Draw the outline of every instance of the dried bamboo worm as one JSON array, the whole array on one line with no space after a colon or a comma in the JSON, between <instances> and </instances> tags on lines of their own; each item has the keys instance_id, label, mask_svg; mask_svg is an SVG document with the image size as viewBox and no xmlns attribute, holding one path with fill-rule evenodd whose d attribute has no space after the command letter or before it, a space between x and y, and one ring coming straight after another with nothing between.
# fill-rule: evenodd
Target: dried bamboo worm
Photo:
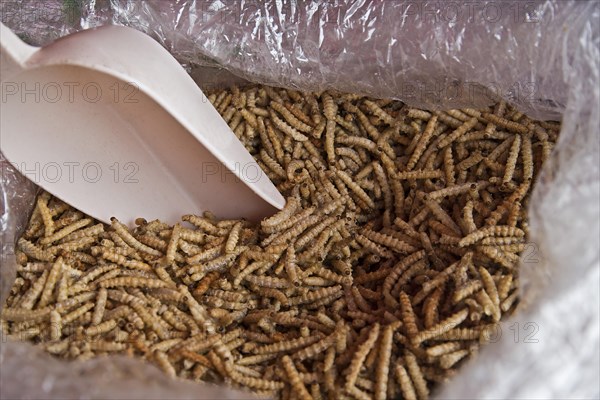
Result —
<instances>
[{"instance_id":1,"label":"dried bamboo worm","mask_svg":"<svg viewBox=\"0 0 600 400\"><path fill-rule=\"evenodd\" d=\"M375 208L375 205L373 201L364 191L359 185L355 183L352 179L347 173L343 171L338 169L339 170L335 170L336 174L358 198L362 201L370 208Z\"/></svg>"},{"instance_id":2,"label":"dried bamboo worm","mask_svg":"<svg viewBox=\"0 0 600 400\"><path fill-rule=\"evenodd\" d=\"M223 255L213 259L205 263L201 264L194 264L187 269L187 273L191 275L198 274L202 277L207 273L213 271L217 271L221 272L225 270L230 267L233 262L237 259L239 255L249 248L246 246L239 246L232 251L228 254ZM197 259L193 257L192 258L188 258L188 262L194 261Z\"/></svg>"},{"instance_id":3,"label":"dried bamboo worm","mask_svg":"<svg viewBox=\"0 0 600 400\"><path fill-rule=\"evenodd\" d=\"M49 271L45 270L40 277L39 276L24 295L19 305L23 309L31 310L41 295L46 285L47 280L49 275Z\"/></svg>"},{"instance_id":4,"label":"dried bamboo worm","mask_svg":"<svg viewBox=\"0 0 600 400\"><path fill-rule=\"evenodd\" d=\"M334 334L329 335L315 343L293 354L292 353L292 358L296 360L301 361L313 358L325 351L332 346L333 346L337 337L337 333L332 333Z\"/></svg>"},{"instance_id":5,"label":"dried bamboo worm","mask_svg":"<svg viewBox=\"0 0 600 400\"><path fill-rule=\"evenodd\" d=\"M404 399L409 400L416 400L417 397L414 386L405 368L402 364L397 364L395 370L396 379L401 389L402 394Z\"/></svg>"},{"instance_id":6,"label":"dried bamboo worm","mask_svg":"<svg viewBox=\"0 0 600 400\"><path fill-rule=\"evenodd\" d=\"M388 273L386 273L385 280L383 284L382 288L384 299L385 304L389 307L396 307L398 303L391 294L391 290L395 283L405 270L425 256L425 252L421 250L406 257L402 260L395 264L392 270Z\"/></svg>"},{"instance_id":7,"label":"dried bamboo worm","mask_svg":"<svg viewBox=\"0 0 600 400\"><path fill-rule=\"evenodd\" d=\"M275 226L282 223L296 213L296 211L300 205L298 200L294 197L287 199L285 207L279 212L272 217L262 221L261 224L262 228Z\"/></svg>"},{"instance_id":8,"label":"dried bamboo worm","mask_svg":"<svg viewBox=\"0 0 600 400\"><path fill-rule=\"evenodd\" d=\"M290 298L289 302L290 306L303 304L312 303L327 297L332 296L337 293L341 293L342 289L343 288L339 285L318 289L313 291L309 291L302 295L302 296Z\"/></svg>"},{"instance_id":9,"label":"dried bamboo worm","mask_svg":"<svg viewBox=\"0 0 600 400\"><path fill-rule=\"evenodd\" d=\"M378 232L368 230L364 233L366 237L372 240L376 243L384 246L398 253L410 253L416 250L413 246L398 239L392 236L388 235Z\"/></svg>"},{"instance_id":10,"label":"dried bamboo worm","mask_svg":"<svg viewBox=\"0 0 600 400\"><path fill-rule=\"evenodd\" d=\"M440 170L412 170L414 171L394 172L393 178L400 180L425 179L430 179L439 178L443 176L443 172Z\"/></svg>"},{"instance_id":11,"label":"dried bamboo worm","mask_svg":"<svg viewBox=\"0 0 600 400\"><path fill-rule=\"evenodd\" d=\"M44 194L44 195L38 197L36 204L36 208L35 210L41 217L44 227L44 236L47 237L53 234L54 230L54 224L53 217L48 207L48 202L50 198L49 195Z\"/></svg>"},{"instance_id":12,"label":"dried bamboo worm","mask_svg":"<svg viewBox=\"0 0 600 400\"><path fill-rule=\"evenodd\" d=\"M111 319L85 329L85 334L88 336L94 336L103 334L108 332L112 330L117 327L117 321L113 319Z\"/></svg>"},{"instance_id":13,"label":"dried bamboo worm","mask_svg":"<svg viewBox=\"0 0 600 400\"><path fill-rule=\"evenodd\" d=\"M309 215L309 216L300 221L294 226L291 227L285 231L270 237L263 241L262 245L275 245L284 244L292 238L297 236L309 227L319 222L320 216L316 215Z\"/></svg>"},{"instance_id":14,"label":"dried bamboo worm","mask_svg":"<svg viewBox=\"0 0 600 400\"><path fill-rule=\"evenodd\" d=\"M369 252L378 257L383 258L389 259L393 258L393 253L376 243L364 236L359 234L355 237L356 242L363 246Z\"/></svg>"},{"instance_id":15,"label":"dried bamboo worm","mask_svg":"<svg viewBox=\"0 0 600 400\"><path fill-rule=\"evenodd\" d=\"M326 229L336 221L336 217L327 217L306 232L296 240L294 246L295 250L300 250L310 242L316 237L324 230Z\"/></svg>"},{"instance_id":16,"label":"dried bamboo worm","mask_svg":"<svg viewBox=\"0 0 600 400\"><path fill-rule=\"evenodd\" d=\"M44 285L37 307L42 308L49 304L51 300L52 294L58 281L59 277L63 272L63 260L60 256L54 263L49 273ZM21 305L23 308L23 303Z\"/></svg>"},{"instance_id":17,"label":"dried bamboo worm","mask_svg":"<svg viewBox=\"0 0 600 400\"><path fill-rule=\"evenodd\" d=\"M478 122L477 118L470 118L457 128L449 135L438 143L437 148L441 149L449 145L463 135L477 124Z\"/></svg>"},{"instance_id":18,"label":"dried bamboo worm","mask_svg":"<svg viewBox=\"0 0 600 400\"><path fill-rule=\"evenodd\" d=\"M435 289L447 281L450 277L455 271L459 265L459 262L455 262L449 266L438 274L436 277L431 280L424 283L421 291L416 294L413 299L413 305L416 305L423 301L428 294Z\"/></svg>"},{"instance_id":19,"label":"dried bamboo worm","mask_svg":"<svg viewBox=\"0 0 600 400\"><path fill-rule=\"evenodd\" d=\"M346 389L354 387L357 378L363 363L377 340L379 336L380 328L380 324L376 323L370 329L367 338L357 349L352 358L349 370L346 376L345 385Z\"/></svg>"},{"instance_id":20,"label":"dried bamboo worm","mask_svg":"<svg viewBox=\"0 0 600 400\"><path fill-rule=\"evenodd\" d=\"M521 158L523 165L523 179L528 180L533 179L534 173L534 169L532 147L532 143L531 139L529 135L522 135L521 154Z\"/></svg>"},{"instance_id":21,"label":"dried bamboo worm","mask_svg":"<svg viewBox=\"0 0 600 400\"><path fill-rule=\"evenodd\" d=\"M496 116L496 115L488 113L482 113L482 117L486 120L509 131L521 134L525 134L529 131L527 127L523 125L516 122L510 121L504 118Z\"/></svg>"},{"instance_id":22,"label":"dried bamboo worm","mask_svg":"<svg viewBox=\"0 0 600 400\"><path fill-rule=\"evenodd\" d=\"M103 250L101 254L102 259L121 265L121 266L135 270L146 271L152 271L152 267L144 262L133 259L130 259L123 255L111 249Z\"/></svg>"},{"instance_id":23,"label":"dried bamboo worm","mask_svg":"<svg viewBox=\"0 0 600 400\"><path fill-rule=\"evenodd\" d=\"M272 109L276 111L283 116L283 117L288 124L295 129L301 132L308 133L312 132L312 127L304 122L300 121L290 110L280 103L272 101L270 105Z\"/></svg>"},{"instance_id":24,"label":"dried bamboo worm","mask_svg":"<svg viewBox=\"0 0 600 400\"><path fill-rule=\"evenodd\" d=\"M338 108L332 96L328 93L323 93L321 97L323 108L323 112L325 117L329 120L334 120L338 110Z\"/></svg>"},{"instance_id":25,"label":"dried bamboo worm","mask_svg":"<svg viewBox=\"0 0 600 400\"><path fill-rule=\"evenodd\" d=\"M162 351L155 351L153 355L154 360L167 376L173 378L177 375L176 371L174 367L171 363L167 355Z\"/></svg>"},{"instance_id":26,"label":"dried bamboo worm","mask_svg":"<svg viewBox=\"0 0 600 400\"><path fill-rule=\"evenodd\" d=\"M362 102L370 112L372 114L379 118L382 122L390 126L394 126L396 123L396 119L376 103L370 100L366 99Z\"/></svg>"},{"instance_id":27,"label":"dried bamboo worm","mask_svg":"<svg viewBox=\"0 0 600 400\"><path fill-rule=\"evenodd\" d=\"M377 150L377 146L376 142L364 137L354 136L345 136L339 135L335 137L335 142L341 144L346 145L350 147L356 147L363 148L371 152L375 152Z\"/></svg>"},{"instance_id":28,"label":"dried bamboo worm","mask_svg":"<svg viewBox=\"0 0 600 400\"><path fill-rule=\"evenodd\" d=\"M517 162L517 158L520 152L521 146L521 136L516 135L509 151L509 155L506 164L504 174L502 178L502 188L506 189L507 185L509 184L513 177L516 167Z\"/></svg>"},{"instance_id":29,"label":"dried bamboo worm","mask_svg":"<svg viewBox=\"0 0 600 400\"><path fill-rule=\"evenodd\" d=\"M380 400L386 399L387 394L389 370L391 359L393 335L394 331L398 324L391 324L386 326L380 341L380 346L378 354L378 363L376 369L376 378L374 392L374 398Z\"/></svg>"},{"instance_id":30,"label":"dried bamboo worm","mask_svg":"<svg viewBox=\"0 0 600 400\"><path fill-rule=\"evenodd\" d=\"M294 392L298 395L299 399L304 400L313 400L313 398L308 391L305 386L291 358L287 355L282 357L282 364Z\"/></svg>"},{"instance_id":31,"label":"dried bamboo worm","mask_svg":"<svg viewBox=\"0 0 600 400\"><path fill-rule=\"evenodd\" d=\"M524 237L524 232L520 229L516 227L504 226L488 226L471 233L463 238L459 243L459 247L463 247L471 245L479 241L484 238L492 236L507 237Z\"/></svg>"},{"instance_id":32,"label":"dried bamboo worm","mask_svg":"<svg viewBox=\"0 0 600 400\"><path fill-rule=\"evenodd\" d=\"M106 288L101 288L98 292L98 294L96 298L96 302L92 316L91 325L98 325L102 322L105 311L107 298L108 298L108 292Z\"/></svg>"},{"instance_id":33,"label":"dried bamboo worm","mask_svg":"<svg viewBox=\"0 0 600 400\"><path fill-rule=\"evenodd\" d=\"M285 169L280 165L278 161L271 157L265 150L261 150L260 154L262 162L267 166L269 170L273 172L277 177L281 178L285 178L287 175Z\"/></svg>"},{"instance_id":34,"label":"dried bamboo worm","mask_svg":"<svg viewBox=\"0 0 600 400\"><path fill-rule=\"evenodd\" d=\"M46 236L40 240L40 244L47 245L64 238L68 235L90 224L93 220L86 218L75 222L65 227L49 236Z\"/></svg>"},{"instance_id":35,"label":"dried bamboo worm","mask_svg":"<svg viewBox=\"0 0 600 400\"><path fill-rule=\"evenodd\" d=\"M424 202L426 206L430 211L432 215L433 215L443 224L454 231L457 235L461 233L460 227L456 224L452 218L440 205L437 201L431 199L426 195L424 199Z\"/></svg>"},{"instance_id":36,"label":"dried bamboo worm","mask_svg":"<svg viewBox=\"0 0 600 400\"><path fill-rule=\"evenodd\" d=\"M311 345L320 339L318 336L311 336L307 337L302 337L286 341L279 342L258 347L252 351L256 354L279 353L286 352L292 350L305 347Z\"/></svg>"},{"instance_id":37,"label":"dried bamboo worm","mask_svg":"<svg viewBox=\"0 0 600 400\"><path fill-rule=\"evenodd\" d=\"M90 302L88 302L71 312L63 316L62 319L63 324L66 325L78 319L83 316L91 309L94 307L94 303ZM90 318L91 320L91 315Z\"/></svg>"},{"instance_id":38,"label":"dried bamboo worm","mask_svg":"<svg viewBox=\"0 0 600 400\"><path fill-rule=\"evenodd\" d=\"M453 294L452 299L453 303L456 304L473 294L480 289L481 289L482 285L481 281L475 280L476 281L471 281L457 288Z\"/></svg>"},{"instance_id":39,"label":"dried bamboo worm","mask_svg":"<svg viewBox=\"0 0 600 400\"><path fill-rule=\"evenodd\" d=\"M429 391L427 385L417 361L415 355L408 351L405 351L404 359L408 368L408 372L412 380L418 399L425 399L429 397Z\"/></svg>"},{"instance_id":40,"label":"dried bamboo worm","mask_svg":"<svg viewBox=\"0 0 600 400\"><path fill-rule=\"evenodd\" d=\"M276 115L274 111L271 111L270 114L271 120L274 126L282 132L291 137L298 142L302 142L308 140L308 137L301 133L295 128L290 125L285 121L281 119Z\"/></svg>"},{"instance_id":41,"label":"dried bamboo worm","mask_svg":"<svg viewBox=\"0 0 600 400\"><path fill-rule=\"evenodd\" d=\"M449 369L455 364L466 356L470 354L469 350L464 349L462 350L458 350L449 354L445 354L440 357L440 366L444 369Z\"/></svg>"},{"instance_id":42,"label":"dried bamboo worm","mask_svg":"<svg viewBox=\"0 0 600 400\"><path fill-rule=\"evenodd\" d=\"M281 389L285 386L283 382L251 377L243 374L234 369L232 363L225 363L225 368L227 369L226 374L231 377L232 380L245 386L256 389L267 390L276 390Z\"/></svg>"},{"instance_id":43,"label":"dried bamboo worm","mask_svg":"<svg viewBox=\"0 0 600 400\"><path fill-rule=\"evenodd\" d=\"M106 280L99 283L99 287L103 288L122 287L135 287L152 288L156 288L169 287L164 281L158 279L138 277L119 277Z\"/></svg>"},{"instance_id":44,"label":"dried bamboo worm","mask_svg":"<svg viewBox=\"0 0 600 400\"><path fill-rule=\"evenodd\" d=\"M426 126L418 141L414 150L413 151L406 167L408 171L412 170L424 152L430 140L434 133L437 123L438 116L430 117Z\"/></svg>"},{"instance_id":45,"label":"dried bamboo worm","mask_svg":"<svg viewBox=\"0 0 600 400\"><path fill-rule=\"evenodd\" d=\"M55 260L56 256L52 252L45 250L31 242L23 238L19 238L17 242L18 249L28 256L40 261L51 262Z\"/></svg>"},{"instance_id":46,"label":"dried bamboo worm","mask_svg":"<svg viewBox=\"0 0 600 400\"><path fill-rule=\"evenodd\" d=\"M462 309L449 317L445 319L438 324L432 327L422 331L417 334L414 338L413 343L417 345L424 341L440 336L451 330L457 326L467 318L469 311L466 309Z\"/></svg>"},{"instance_id":47,"label":"dried bamboo worm","mask_svg":"<svg viewBox=\"0 0 600 400\"><path fill-rule=\"evenodd\" d=\"M111 226L120 237L130 246L141 252L145 253L159 257L163 255L161 252L143 244L133 237L129 231L126 226L121 223L115 218L111 218Z\"/></svg>"},{"instance_id":48,"label":"dried bamboo worm","mask_svg":"<svg viewBox=\"0 0 600 400\"><path fill-rule=\"evenodd\" d=\"M208 333L213 333L215 329L213 322L209 316L205 308L197 302L195 298L191 294L188 289L185 285L181 284L178 288L180 293L183 297L194 320L196 322Z\"/></svg>"},{"instance_id":49,"label":"dried bamboo worm","mask_svg":"<svg viewBox=\"0 0 600 400\"><path fill-rule=\"evenodd\" d=\"M47 307L40 309L32 310L21 308L12 308L4 307L2 313L2 319L9 321L17 322L30 321L36 321L48 318L52 308Z\"/></svg>"},{"instance_id":50,"label":"dried bamboo worm","mask_svg":"<svg viewBox=\"0 0 600 400\"><path fill-rule=\"evenodd\" d=\"M219 236L223 234L222 230L217 227L208 219L204 217L197 216L197 215L189 214L182 216L181 220L189 222L194 225L200 230L211 235Z\"/></svg>"}]
</instances>

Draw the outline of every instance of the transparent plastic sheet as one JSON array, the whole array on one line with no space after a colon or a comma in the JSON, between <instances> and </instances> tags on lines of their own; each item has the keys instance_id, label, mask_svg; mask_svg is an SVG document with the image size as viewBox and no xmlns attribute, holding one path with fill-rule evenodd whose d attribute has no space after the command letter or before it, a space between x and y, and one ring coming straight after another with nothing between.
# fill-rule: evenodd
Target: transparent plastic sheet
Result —
<instances>
[{"instance_id":1,"label":"transparent plastic sheet","mask_svg":"<svg viewBox=\"0 0 600 400\"><path fill-rule=\"evenodd\" d=\"M594 3L517 1L463 2L430 2L371 0L323 2L316 0L269 0L265 1L211 0L148 1L114 0L63 1L55 0L6 1L0 7L4 22L32 44L41 45L67 33L108 23L130 26L148 33L175 55L186 66L222 66L246 79L272 85L311 90L336 89L384 98L397 98L417 107L444 108L488 105L502 97L518 105L522 111L536 118L557 119L566 105L568 91L563 69L572 61L580 28L578 17L588 18Z\"/></svg>"},{"instance_id":2,"label":"transparent plastic sheet","mask_svg":"<svg viewBox=\"0 0 600 400\"><path fill-rule=\"evenodd\" d=\"M332 88L380 97L393 97L417 107L436 108L478 107L503 97L534 118L563 120L560 138L536 185L529 210L532 247L521 266L523 307L518 314L503 323L490 344L435 395L439 398L600 398L599 340L600 202L600 91L600 8L597 2L489 2L339 1L323 4L318 1L148 1L142 2L121 0L72 2L27 0L0 3L1 20L32 44L41 45L67 33L107 23L127 25L148 33L170 50L205 88L219 86L231 79L226 72L213 73L197 66L223 67L242 78L267 84L310 90ZM193 397L206 392L197 385L167 382L153 367L142 367L130 360L106 359L88 362L90 374L77 375L80 368L51 359L26 343L10 343L0 346L0 379L3 397L59 397L145 397L152 393L168 393L168 397ZM10 249L33 204L35 189L8 168L2 174L2 250ZM14 277L14 258L3 251L1 300ZM125 375L110 385L110 392L103 391L109 371L127 371L130 362L140 374ZM14 377L27 372L27 386L17 386Z\"/></svg>"}]
</instances>

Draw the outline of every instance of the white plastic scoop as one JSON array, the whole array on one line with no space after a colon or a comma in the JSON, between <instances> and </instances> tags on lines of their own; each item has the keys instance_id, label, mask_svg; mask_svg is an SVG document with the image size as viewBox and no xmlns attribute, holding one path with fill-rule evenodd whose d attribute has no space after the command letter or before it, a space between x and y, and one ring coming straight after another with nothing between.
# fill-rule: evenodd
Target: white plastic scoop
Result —
<instances>
[{"instance_id":1,"label":"white plastic scoop","mask_svg":"<svg viewBox=\"0 0 600 400\"><path fill-rule=\"evenodd\" d=\"M285 200L191 78L174 58L153 39L131 28L108 26L83 31L64 37L41 49L27 45L0 22L0 149L8 160L24 175L49 192L91 216L108 223L112 215L130 225L137 216L174 223L184 214L209 210L219 217L257 220L272 214L283 207Z\"/></svg>"}]
</instances>

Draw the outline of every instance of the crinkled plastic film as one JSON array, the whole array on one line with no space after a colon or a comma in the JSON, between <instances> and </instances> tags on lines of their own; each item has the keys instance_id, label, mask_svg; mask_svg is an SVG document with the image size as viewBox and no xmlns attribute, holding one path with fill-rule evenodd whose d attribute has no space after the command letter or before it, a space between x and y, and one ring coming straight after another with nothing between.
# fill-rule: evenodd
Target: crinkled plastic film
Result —
<instances>
[{"instance_id":1,"label":"crinkled plastic film","mask_svg":"<svg viewBox=\"0 0 600 400\"><path fill-rule=\"evenodd\" d=\"M246 80L305 90L333 89L399 99L413 106L437 109L484 106L502 97L536 119L563 119L560 138L534 189L530 207L531 245L523 255L521 267L523 306L517 315L502 323L494 339L434 396L445 398L599 398L600 321L598 316L600 265L600 151L599 140L600 114L600 8L597 2L430 2L367 0L330 2L277 0L260 2L231 0L193 1L38 1L0 2L1 20L32 44L42 45L68 33L108 23L127 25L148 33L172 52L204 88ZM3 342L0 348L0 379L2 397L45 398L51 397L120 398L196 397L247 398L188 383L170 381L154 368L123 358L107 358L76 365L53 359L27 343ZM32 208L36 188L2 161L1 193L2 257L0 296L2 304L16 274L12 247Z\"/></svg>"}]
</instances>

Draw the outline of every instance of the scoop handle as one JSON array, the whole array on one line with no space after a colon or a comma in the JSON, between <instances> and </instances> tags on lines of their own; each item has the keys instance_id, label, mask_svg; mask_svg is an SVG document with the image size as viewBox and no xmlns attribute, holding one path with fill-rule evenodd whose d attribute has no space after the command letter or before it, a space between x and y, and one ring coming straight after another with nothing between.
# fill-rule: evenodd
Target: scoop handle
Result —
<instances>
[{"instance_id":1,"label":"scoop handle","mask_svg":"<svg viewBox=\"0 0 600 400\"><path fill-rule=\"evenodd\" d=\"M0 23L0 82L6 81L17 74L25 68L25 63L38 49L38 47L31 46L22 41L19 37L1 22Z\"/></svg>"}]
</instances>

